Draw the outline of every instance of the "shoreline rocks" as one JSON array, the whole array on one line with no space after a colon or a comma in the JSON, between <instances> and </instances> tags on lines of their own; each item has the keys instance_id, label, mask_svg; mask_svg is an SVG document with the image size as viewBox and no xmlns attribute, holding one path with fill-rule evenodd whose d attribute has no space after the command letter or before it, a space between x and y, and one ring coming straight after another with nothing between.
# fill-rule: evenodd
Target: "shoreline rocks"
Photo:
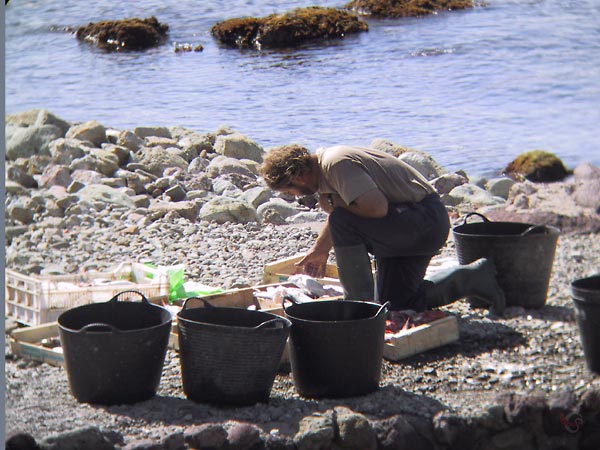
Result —
<instances>
[{"instance_id":1,"label":"shoreline rocks","mask_svg":"<svg viewBox=\"0 0 600 450\"><path fill-rule=\"evenodd\" d=\"M7 152L6 157L6 225L8 242L28 227L35 227L51 217L65 227L94 220L92 216L103 211L119 210L120 218L142 228L165 216L182 217L191 222L204 221L243 223L299 224L324 219L324 215L316 206L316 197L293 199L262 186L257 170L266 151L251 139L234 130L222 127L214 132L200 133L178 127L137 127L133 131L108 129L94 120L79 124L71 124L44 110L33 110L6 117ZM395 155L421 172L435 187L454 219L469 211L479 211L495 220L513 220L559 226L564 232L597 232L600 228L600 201L596 195L600 182L600 168L584 163L560 183L536 183L526 180L520 182L501 176L491 179L471 178L464 172L449 173L437 164L430 155L381 139L374 139L372 146ZM563 166L559 159L552 155L554 163Z\"/></svg>"}]
</instances>

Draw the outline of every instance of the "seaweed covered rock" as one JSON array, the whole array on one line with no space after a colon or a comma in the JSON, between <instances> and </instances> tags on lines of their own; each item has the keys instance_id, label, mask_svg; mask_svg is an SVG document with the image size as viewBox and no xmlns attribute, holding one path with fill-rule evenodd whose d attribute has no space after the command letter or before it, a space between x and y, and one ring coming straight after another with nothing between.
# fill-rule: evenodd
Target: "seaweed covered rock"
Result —
<instances>
[{"instance_id":1,"label":"seaweed covered rock","mask_svg":"<svg viewBox=\"0 0 600 450\"><path fill-rule=\"evenodd\" d=\"M540 150L533 150L520 155L507 165L503 173L513 178L525 178L528 180L536 182L550 182L563 180L569 173L560 159L552 153Z\"/></svg>"},{"instance_id":2,"label":"seaweed covered rock","mask_svg":"<svg viewBox=\"0 0 600 450\"><path fill-rule=\"evenodd\" d=\"M428 15L439 11L471 8L475 5L473 0L353 0L345 5L345 8L362 14L383 17L412 17Z\"/></svg>"},{"instance_id":3,"label":"seaweed covered rock","mask_svg":"<svg viewBox=\"0 0 600 450\"><path fill-rule=\"evenodd\" d=\"M132 50L142 50L160 45L165 41L168 29L168 25L162 24L154 17L143 19L135 18L111 21L102 21L79 27L76 32L77 39L91 43L100 48L111 51Z\"/></svg>"},{"instance_id":4,"label":"seaweed covered rock","mask_svg":"<svg viewBox=\"0 0 600 450\"><path fill-rule=\"evenodd\" d=\"M355 33L368 30L368 25L354 14L350 12L333 8L315 7L299 8L283 14L274 14L261 18L236 18L223 21L214 25L211 30L212 35L222 43L232 47L247 48L274 48L293 47L309 40L335 37L340 38L350 33Z\"/></svg>"}]
</instances>

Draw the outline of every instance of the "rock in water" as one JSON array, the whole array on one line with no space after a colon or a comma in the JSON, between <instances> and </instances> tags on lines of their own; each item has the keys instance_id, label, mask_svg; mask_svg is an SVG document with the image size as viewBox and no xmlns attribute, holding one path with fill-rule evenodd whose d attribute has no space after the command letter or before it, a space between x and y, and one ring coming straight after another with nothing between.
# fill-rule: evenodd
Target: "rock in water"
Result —
<instances>
[{"instance_id":1,"label":"rock in water","mask_svg":"<svg viewBox=\"0 0 600 450\"><path fill-rule=\"evenodd\" d=\"M132 50L144 50L164 43L168 29L168 25L159 23L155 17L151 17L144 19L135 18L111 21L102 21L79 27L76 32L77 39L91 43L100 48L111 51Z\"/></svg>"}]
</instances>

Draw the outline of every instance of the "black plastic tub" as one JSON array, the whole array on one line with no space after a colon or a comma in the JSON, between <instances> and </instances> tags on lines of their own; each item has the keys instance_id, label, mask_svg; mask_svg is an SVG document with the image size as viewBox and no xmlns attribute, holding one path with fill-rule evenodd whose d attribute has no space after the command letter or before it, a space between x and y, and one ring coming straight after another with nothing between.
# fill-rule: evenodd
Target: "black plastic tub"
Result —
<instances>
[{"instance_id":1,"label":"black plastic tub","mask_svg":"<svg viewBox=\"0 0 600 450\"><path fill-rule=\"evenodd\" d=\"M339 398L357 396L373 392L379 388L383 355L384 337L388 303L381 305L377 303L343 300L321 300L305 303L297 303L284 308L285 314L292 323L289 348L292 375L296 389L302 396L316 398Z\"/></svg>"},{"instance_id":2,"label":"black plastic tub","mask_svg":"<svg viewBox=\"0 0 600 450\"><path fill-rule=\"evenodd\" d=\"M576 308L576 314L580 333L580 337L588 369L596 374L600 374L600 274L576 280L571 283L571 293L572 299Z\"/></svg>"},{"instance_id":3,"label":"black plastic tub","mask_svg":"<svg viewBox=\"0 0 600 450\"><path fill-rule=\"evenodd\" d=\"M159 385L167 349L172 319L170 312L165 308L151 304L142 294L136 291L123 291L107 302L90 304L73 308L61 314L58 318L59 334L64 356L67 374L72 393L79 402L108 405L134 403L148 399L155 395ZM141 302L118 300L132 294L141 298Z\"/></svg>"},{"instance_id":4,"label":"black plastic tub","mask_svg":"<svg viewBox=\"0 0 600 450\"><path fill-rule=\"evenodd\" d=\"M463 224L453 228L453 232L459 264L468 264L480 258L491 259L496 267L498 283L504 292L507 306L521 306L527 308L540 308L545 305L557 242L560 231L556 227L516 222L494 222L477 213L470 213L465 216ZM466 223L471 216L479 216L484 222ZM468 299L473 303L480 303L475 299Z\"/></svg>"},{"instance_id":5,"label":"black plastic tub","mask_svg":"<svg viewBox=\"0 0 600 450\"><path fill-rule=\"evenodd\" d=\"M273 383L278 370L289 333L291 324L289 320L268 312L226 307L214 307L204 299L189 298L178 315L179 352L184 393L190 399L197 402L240 406L268 402Z\"/></svg>"}]
</instances>

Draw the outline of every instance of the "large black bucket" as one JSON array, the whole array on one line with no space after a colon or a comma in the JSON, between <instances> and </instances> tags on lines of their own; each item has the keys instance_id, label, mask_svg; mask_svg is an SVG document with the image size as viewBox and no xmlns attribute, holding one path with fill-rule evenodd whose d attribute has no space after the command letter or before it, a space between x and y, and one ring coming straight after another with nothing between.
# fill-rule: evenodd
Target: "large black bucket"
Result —
<instances>
[{"instance_id":1,"label":"large black bucket","mask_svg":"<svg viewBox=\"0 0 600 450\"><path fill-rule=\"evenodd\" d=\"M67 373L71 390L75 398L80 402L99 404L128 404L148 399L155 395L159 385L167 349L172 318L170 312L166 309L152 304L138 291L123 291L107 302L84 305L67 310L58 317L59 334L64 355ZM130 294L141 297L142 302L124 301L118 300Z\"/></svg>"},{"instance_id":2,"label":"large black bucket","mask_svg":"<svg viewBox=\"0 0 600 450\"><path fill-rule=\"evenodd\" d=\"M496 267L498 283L505 293L507 306L521 306L527 308L540 308L545 305L557 242L560 231L556 227L515 222L492 222L479 213L470 213L465 216L463 224L453 228L453 232L459 264L468 264L480 258L491 259ZM481 217L483 222L467 223L467 219L474 215ZM474 299L468 299L474 303L478 302Z\"/></svg>"},{"instance_id":3,"label":"large black bucket","mask_svg":"<svg viewBox=\"0 0 600 450\"><path fill-rule=\"evenodd\" d=\"M588 368L595 373L600 374L600 273L593 276L576 280L571 283L571 291L572 299L576 307L576 314L580 332L581 341Z\"/></svg>"},{"instance_id":4,"label":"large black bucket","mask_svg":"<svg viewBox=\"0 0 600 450\"><path fill-rule=\"evenodd\" d=\"M178 316L179 349L183 387L186 396L190 399L199 402L233 405L250 405L260 402L268 402L271 390L289 334L291 324L289 320L267 312L227 307L214 307L205 300L197 298L188 298ZM194 303L202 302L205 307L190 307Z\"/></svg>"},{"instance_id":5,"label":"large black bucket","mask_svg":"<svg viewBox=\"0 0 600 450\"><path fill-rule=\"evenodd\" d=\"M388 303L383 305L369 302L338 300L321 300L305 303L297 303L283 309L292 323L289 349L292 374L297 391L305 397L322 398L341 398L362 395L378 390L382 364L385 327Z\"/></svg>"}]
</instances>

